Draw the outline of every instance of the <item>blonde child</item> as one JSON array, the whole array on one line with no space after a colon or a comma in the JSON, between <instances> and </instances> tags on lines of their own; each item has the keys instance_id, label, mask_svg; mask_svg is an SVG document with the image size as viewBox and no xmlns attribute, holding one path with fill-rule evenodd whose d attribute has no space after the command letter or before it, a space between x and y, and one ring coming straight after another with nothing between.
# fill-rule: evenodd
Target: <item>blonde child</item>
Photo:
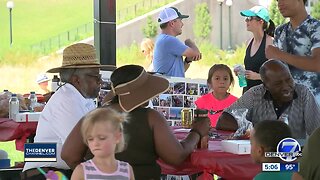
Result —
<instances>
[{"instance_id":1,"label":"blonde child","mask_svg":"<svg viewBox=\"0 0 320 180\"><path fill-rule=\"evenodd\" d=\"M198 99L195 102L197 108L201 109L205 109L209 111L208 114L209 117L211 122L211 127L216 127L216 124L219 117L222 113L223 110L228 107L238 99L238 98L234 96L229 93L230 86L234 84L234 80L231 69L226 65L222 64L214 64L210 69L208 75L207 83L212 92L202 96Z\"/></svg>"},{"instance_id":2,"label":"blonde child","mask_svg":"<svg viewBox=\"0 0 320 180\"><path fill-rule=\"evenodd\" d=\"M126 120L126 116L124 113L120 113L110 108L98 108L88 113L84 118L81 128L81 133L84 141L88 146L91 152L94 156L93 159L89 160L78 165L75 169L73 173L71 178L72 180L93 179L127 179L134 180L134 176L132 168L127 162L120 161L115 159L115 153L122 151L124 147L124 143L123 130L122 122Z\"/></svg>"},{"instance_id":3,"label":"blonde child","mask_svg":"<svg viewBox=\"0 0 320 180\"><path fill-rule=\"evenodd\" d=\"M153 71L153 66L152 62L153 58L154 44L153 40L149 38L145 38L145 40L144 38L140 45L141 51L146 58L148 66L146 67L148 68L144 68L148 71L151 72Z\"/></svg>"}]
</instances>

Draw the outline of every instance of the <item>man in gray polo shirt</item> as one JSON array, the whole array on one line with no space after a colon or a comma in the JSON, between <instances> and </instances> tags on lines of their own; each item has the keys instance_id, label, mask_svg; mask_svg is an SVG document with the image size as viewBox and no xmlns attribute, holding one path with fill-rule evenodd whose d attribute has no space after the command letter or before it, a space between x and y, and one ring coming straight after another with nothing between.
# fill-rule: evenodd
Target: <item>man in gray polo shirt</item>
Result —
<instances>
[{"instance_id":1,"label":"man in gray polo shirt","mask_svg":"<svg viewBox=\"0 0 320 180\"><path fill-rule=\"evenodd\" d=\"M293 79L287 66L281 62L276 60L269 60L264 63L260 69L260 73L263 84L251 88L244 94L233 104L223 112L218 121L216 128L223 130L236 130L238 126L237 122L232 114L232 110L243 109L248 109L247 120L251 121L254 125L260 121L265 120L278 120L282 114L288 114L288 124L292 131L294 138L302 139L306 138L306 134L310 135L316 128L320 126L320 110L318 104L317 104L313 95L307 87L303 85L294 83Z\"/></svg>"}]
</instances>

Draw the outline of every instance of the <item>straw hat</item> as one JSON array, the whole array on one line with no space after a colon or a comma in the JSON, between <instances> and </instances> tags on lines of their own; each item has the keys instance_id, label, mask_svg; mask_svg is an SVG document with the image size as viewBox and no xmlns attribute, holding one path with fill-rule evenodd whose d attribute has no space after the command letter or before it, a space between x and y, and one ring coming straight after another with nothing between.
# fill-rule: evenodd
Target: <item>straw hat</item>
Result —
<instances>
[{"instance_id":1,"label":"straw hat","mask_svg":"<svg viewBox=\"0 0 320 180\"><path fill-rule=\"evenodd\" d=\"M147 73L141 66L135 65L127 65L116 69L112 74L110 79L113 81L114 80L114 76L118 76L124 72L132 72L137 71L141 72L139 76L132 80L131 81L114 86L112 81L111 84L111 90L105 97L104 102L110 102L117 94L120 106L125 112L129 112L138 107L142 105L149 100L160 94L164 92L169 88L169 84L168 80L158 76Z\"/></svg>"},{"instance_id":2,"label":"straw hat","mask_svg":"<svg viewBox=\"0 0 320 180\"><path fill-rule=\"evenodd\" d=\"M51 73L59 73L61 69L76 68L103 68L107 70L114 70L116 67L112 65L101 65L98 61L96 57L96 51L93 45L82 43L78 43L69 46L64 49L63 54L62 66L55 68L50 69L46 72Z\"/></svg>"}]
</instances>

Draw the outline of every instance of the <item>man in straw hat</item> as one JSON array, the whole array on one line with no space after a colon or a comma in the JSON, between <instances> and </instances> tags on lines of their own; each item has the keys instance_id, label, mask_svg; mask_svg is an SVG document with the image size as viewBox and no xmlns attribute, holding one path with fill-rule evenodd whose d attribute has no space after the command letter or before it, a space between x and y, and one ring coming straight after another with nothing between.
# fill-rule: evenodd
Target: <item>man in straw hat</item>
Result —
<instances>
[{"instance_id":1,"label":"man in straw hat","mask_svg":"<svg viewBox=\"0 0 320 180\"><path fill-rule=\"evenodd\" d=\"M121 112L129 112L130 119L124 125L124 133L128 136L127 144L127 148L122 152L115 155L118 160L129 162L133 168L135 179L160 179L161 170L156 161L159 157L167 163L175 165L182 163L190 154L194 149L202 136L207 135L210 128L210 121L203 120L193 124L190 132L185 139L179 142L175 137L170 129L164 116L158 111L145 107L146 102L164 92L169 88L169 82L165 79L158 76L148 74L141 66L133 65L126 65L115 70L111 75L112 89L106 97L106 101L110 103L107 106L115 109ZM81 120L71 132L63 147L62 153L62 157L72 169L83 160L83 154L85 154L88 148L84 143L80 134Z\"/></svg>"},{"instance_id":2,"label":"man in straw hat","mask_svg":"<svg viewBox=\"0 0 320 180\"><path fill-rule=\"evenodd\" d=\"M45 179L45 177L35 168L40 167L46 172L50 170L59 170L69 177L71 176L71 171L67 164L62 160L60 155L62 146L71 130L84 114L95 108L95 105L92 99L97 97L100 90L101 79L100 68L116 69L114 66L100 65L96 57L96 51L93 45L81 43L71 45L64 49L63 54L62 66L48 70L49 73L59 73L62 81L64 84L53 94L41 114L39 119L35 139L35 143L57 143L57 162L27 162L24 167L22 175L22 179Z\"/></svg>"}]
</instances>

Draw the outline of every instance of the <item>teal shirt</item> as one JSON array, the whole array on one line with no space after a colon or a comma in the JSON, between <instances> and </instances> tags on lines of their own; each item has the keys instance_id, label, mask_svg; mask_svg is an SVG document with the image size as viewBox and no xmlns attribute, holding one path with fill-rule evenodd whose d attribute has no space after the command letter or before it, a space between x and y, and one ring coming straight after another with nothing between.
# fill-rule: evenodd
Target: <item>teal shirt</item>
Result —
<instances>
[{"instance_id":1,"label":"teal shirt","mask_svg":"<svg viewBox=\"0 0 320 180\"><path fill-rule=\"evenodd\" d=\"M291 179L293 172L262 172L258 174L254 177L254 180L291 180Z\"/></svg>"}]
</instances>

